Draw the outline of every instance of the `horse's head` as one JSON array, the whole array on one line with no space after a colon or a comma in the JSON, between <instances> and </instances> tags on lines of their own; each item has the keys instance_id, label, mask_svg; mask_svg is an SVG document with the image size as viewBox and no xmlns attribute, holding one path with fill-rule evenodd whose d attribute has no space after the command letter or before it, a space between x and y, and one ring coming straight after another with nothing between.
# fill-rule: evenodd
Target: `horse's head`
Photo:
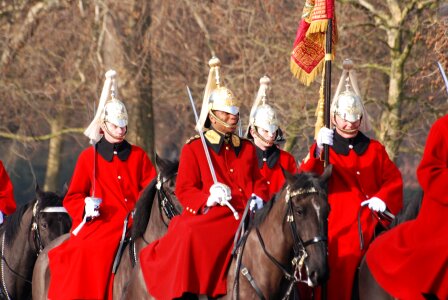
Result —
<instances>
[{"instance_id":1,"label":"horse's head","mask_svg":"<svg viewBox=\"0 0 448 300\"><path fill-rule=\"evenodd\" d=\"M42 191L37 185L36 190L36 197L32 204L33 211L31 229L33 233L33 238L36 249L39 252L54 239L68 232L71 226L71 220L66 210L62 205L64 195L60 195L53 192Z\"/></svg>"},{"instance_id":2,"label":"horse's head","mask_svg":"<svg viewBox=\"0 0 448 300\"><path fill-rule=\"evenodd\" d=\"M285 226L290 227L293 241L294 257L298 259L296 266L296 271L301 273L296 276L302 275L302 267L305 266L307 278L307 284L311 286L316 286L328 277L327 254L327 241L326 229L327 219L330 208L327 200L326 183L331 173L332 168L330 164L325 170L322 176L318 177L310 173L303 173L292 175L285 171L286 184L279 197L284 197L287 204L286 222Z\"/></svg>"}]
</instances>

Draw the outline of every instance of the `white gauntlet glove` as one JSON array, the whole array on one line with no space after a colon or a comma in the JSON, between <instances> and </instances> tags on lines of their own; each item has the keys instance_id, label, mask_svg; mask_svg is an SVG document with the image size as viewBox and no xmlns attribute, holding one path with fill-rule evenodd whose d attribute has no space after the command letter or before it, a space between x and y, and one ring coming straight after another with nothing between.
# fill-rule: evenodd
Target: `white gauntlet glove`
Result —
<instances>
[{"instance_id":1,"label":"white gauntlet glove","mask_svg":"<svg viewBox=\"0 0 448 300\"><path fill-rule=\"evenodd\" d=\"M208 198L206 205L210 207L217 205L217 204L224 205L223 201L229 201L232 199L231 192L230 188L226 185L221 183L214 183L210 188L210 195Z\"/></svg>"},{"instance_id":2,"label":"white gauntlet glove","mask_svg":"<svg viewBox=\"0 0 448 300\"><path fill-rule=\"evenodd\" d=\"M252 192L249 209L252 211L262 209L264 205L264 201L260 197L253 193Z\"/></svg>"},{"instance_id":3,"label":"white gauntlet glove","mask_svg":"<svg viewBox=\"0 0 448 300\"><path fill-rule=\"evenodd\" d=\"M386 209L386 205L384 201L376 197L373 197L370 199L362 202L361 205L362 206L368 205L369 208L374 211L383 213Z\"/></svg>"},{"instance_id":4,"label":"white gauntlet glove","mask_svg":"<svg viewBox=\"0 0 448 300\"><path fill-rule=\"evenodd\" d=\"M89 221L99 216L100 214L99 210L102 200L101 198L91 197L86 197L85 200L85 217L87 221Z\"/></svg>"},{"instance_id":5,"label":"white gauntlet glove","mask_svg":"<svg viewBox=\"0 0 448 300\"><path fill-rule=\"evenodd\" d=\"M4 221L4 216L2 212L0 210L0 223L1 225Z\"/></svg>"},{"instance_id":6,"label":"white gauntlet glove","mask_svg":"<svg viewBox=\"0 0 448 300\"><path fill-rule=\"evenodd\" d=\"M319 130L316 141L317 146L316 151L316 157L318 157L322 151L325 143L326 144L332 146L333 144L333 140L334 132L331 128L323 127Z\"/></svg>"}]
</instances>

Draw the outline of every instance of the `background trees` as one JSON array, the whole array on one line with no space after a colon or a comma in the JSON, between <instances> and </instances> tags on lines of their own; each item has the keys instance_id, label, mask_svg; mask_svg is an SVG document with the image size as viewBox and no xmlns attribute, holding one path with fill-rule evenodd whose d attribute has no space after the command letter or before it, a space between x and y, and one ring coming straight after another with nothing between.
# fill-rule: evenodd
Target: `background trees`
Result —
<instances>
[{"instance_id":1,"label":"background trees","mask_svg":"<svg viewBox=\"0 0 448 300\"><path fill-rule=\"evenodd\" d=\"M222 60L222 71L225 83L241 101L243 124L247 126L249 110L258 87L259 78L266 74L273 80L269 103L278 110L288 142L285 146L300 162L313 139L315 117L314 112L318 97L319 81L305 88L289 72L289 55L304 1L278 0L244 1L230 0L209 1L187 0L174 1L102 0L89 1L27 0L8 0L0 8L0 26L2 33L0 48L0 119L1 158L6 164L15 184L18 201L33 189L33 169L39 184L56 191L69 179L79 151L89 144L82 131L92 118L106 69L117 69L119 84L118 96L126 103L130 115L129 140L147 149L150 156L156 151L165 158L177 156L185 140L193 134L194 120L185 89L188 83L199 109L208 70L207 62L213 54ZM446 113L447 97L435 63L438 59L447 67L447 21L440 13L441 0L410 0L396 1L338 0L336 4L339 35L333 72L333 90L340 75L343 58L353 58L359 77L359 84L374 126L373 136L382 141L405 175L406 187L415 188L415 167L419 161L429 125L440 115Z\"/></svg>"}]
</instances>

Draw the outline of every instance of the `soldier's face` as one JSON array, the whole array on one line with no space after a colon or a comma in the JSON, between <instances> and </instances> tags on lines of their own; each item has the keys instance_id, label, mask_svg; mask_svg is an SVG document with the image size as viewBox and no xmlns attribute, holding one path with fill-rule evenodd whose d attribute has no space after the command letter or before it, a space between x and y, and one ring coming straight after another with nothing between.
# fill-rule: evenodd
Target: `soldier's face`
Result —
<instances>
[{"instance_id":1,"label":"soldier's face","mask_svg":"<svg viewBox=\"0 0 448 300\"><path fill-rule=\"evenodd\" d=\"M265 150L273 145L276 137L276 132L272 133L269 131L259 127L256 127L256 133L254 127L250 129L252 137L254 138L254 142L261 150ZM256 134L257 131L258 135Z\"/></svg>"},{"instance_id":2,"label":"soldier's face","mask_svg":"<svg viewBox=\"0 0 448 300\"><path fill-rule=\"evenodd\" d=\"M361 119L358 120L354 122L350 122L348 121L336 114L335 116L334 114L334 125L335 123L336 130L342 137L347 138L353 138L358 134L360 125L361 123Z\"/></svg>"},{"instance_id":3,"label":"soldier's face","mask_svg":"<svg viewBox=\"0 0 448 300\"><path fill-rule=\"evenodd\" d=\"M101 126L103 130L105 139L110 143L119 143L123 141L125 137L127 130L127 126L123 127L120 127L114 124L109 122L104 122Z\"/></svg>"},{"instance_id":4,"label":"soldier's face","mask_svg":"<svg viewBox=\"0 0 448 300\"><path fill-rule=\"evenodd\" d=\"M215 110L217 111L213 111L214 115L220 120L217 120L214 116L210 115L209 116L211 123L213 126L213 128L222 133L230 133L235 131L239 118L239 114L235 115L222 111Z\"/></svg>"}]
</instances>

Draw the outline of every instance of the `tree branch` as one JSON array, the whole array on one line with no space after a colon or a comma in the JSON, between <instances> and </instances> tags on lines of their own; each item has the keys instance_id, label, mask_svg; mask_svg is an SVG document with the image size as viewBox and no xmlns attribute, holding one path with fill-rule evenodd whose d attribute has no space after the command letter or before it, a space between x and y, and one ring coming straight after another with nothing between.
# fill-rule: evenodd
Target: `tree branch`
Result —
<instances>
[{"instance_id":1,"label":"tree branch","mask_svg":"<svg viewBox=\"0 0 448 300\"><path fill-rule=\"evenodd\" d=\"M4 132L0 132L0 137L3 138L14 140L22 142L41 141L45 141L64 134L77 133L81 133L86 129L82 128L68 128L60 131L49 134L37 136L29 136Z\"/></svg>"}]
</instances>

